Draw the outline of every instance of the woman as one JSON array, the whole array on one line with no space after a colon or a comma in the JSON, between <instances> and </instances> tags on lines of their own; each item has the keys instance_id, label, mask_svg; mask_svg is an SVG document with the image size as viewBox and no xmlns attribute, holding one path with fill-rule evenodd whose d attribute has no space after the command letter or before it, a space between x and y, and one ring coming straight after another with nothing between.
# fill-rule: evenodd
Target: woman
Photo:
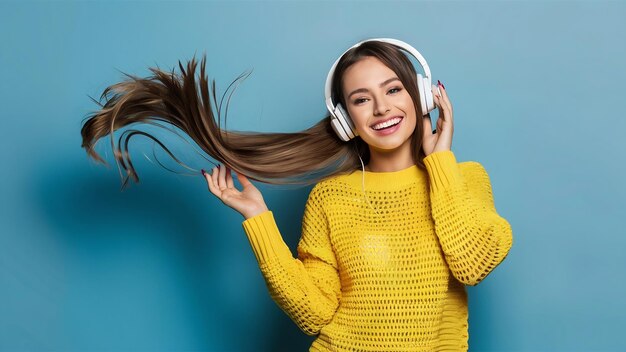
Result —
<instances>
[{"instance_id":1,"label":"woman","mask_svg":"<svg viewBox=\"0 0 626 352\"><path fill-rule=\"evenodd\" d=\"M512 232L509 223L496 213L488 175L478 162L457 162L451 150L453 131L453 108L443 84L424 93L424 82L430 82L430 73L426 65L427 81L418 74L401 48L417 52L405 43L379 38L358 43L340 57L331 71L327 85L331 115L310 129L294 134L261 134L225 132L215 125L209 104L203 64L201 70L202 103L198 103L193 80L193 60L187 73L183 72L183 84L159 71L153 79L126 82L112 88L121 92L83 126L83 145L91 156L99 160L93 149L94 140L132 122L146 122L150 115L179 127L195 140L208 154L226 164L204 173L210 193L244 216L243 226L273 299L305 333L318 336L310 351L404 351L467 350L468 334L466 285L477 285L506 257L512 244ZM307 180L317 182L306 202L297 259L293 257L259 191L245 175L265 182L284 183L302 182L308 173L327 170ZM116 158L133 178L138 180L126 153L117 150ZM429 110L440 109L436 129L432 131ZM234 185L230 169L234 169L243 189L239 191Z\"/></svg>"}]
</instances>

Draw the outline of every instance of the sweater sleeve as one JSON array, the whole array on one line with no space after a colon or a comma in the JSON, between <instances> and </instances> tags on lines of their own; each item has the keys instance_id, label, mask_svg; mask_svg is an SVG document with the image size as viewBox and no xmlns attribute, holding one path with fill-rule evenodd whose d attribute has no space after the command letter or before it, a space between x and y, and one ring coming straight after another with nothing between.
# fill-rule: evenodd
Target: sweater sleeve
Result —
<instances>
[{"instance_id":1,"label":"sweater sleeve","mask_svg":"<svg viewBox=\"0 0 626 352\"><path fill-rule=\"evenodd\" d=\"M479 162L470 161L457 164L454 154L450 151L441 151L429 154L424 160L429 175L431 207L432 214L435 224L435 230L441 244L448 265L453 275L461 282L467 285L476 285L481 281L498 265L505 259L512 245L512 230L510 224L496 212L489 177L483 166Z\"/></svg>"},{"instance_id":2,"label":"sweater sleeve","mask_svg":"<svg viewBox=\"0 0 626 352\"><path fill-rule=\"evenodd\" d=\"M257 260L271 297L277 304L296 324L306 335L314 335L329 323L338 307L341 294L337 264L330 240L328 222L323 207L320 188L316 185L309 195L305 208L302 224L302 235L297 248L298 258L294 258L279 232L272 211L267 211L246 220L242 224Z\"/></svg>"}]
</instances>

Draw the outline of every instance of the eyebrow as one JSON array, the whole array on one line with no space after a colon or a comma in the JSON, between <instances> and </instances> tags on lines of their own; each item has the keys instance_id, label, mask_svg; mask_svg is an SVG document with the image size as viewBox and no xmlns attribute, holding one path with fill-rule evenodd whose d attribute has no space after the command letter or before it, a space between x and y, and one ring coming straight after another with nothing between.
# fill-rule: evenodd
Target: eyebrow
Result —
<instances>
[{"instance_id":1,"label":"eyebrow","mask_svg":"<svg viewBox=\"0 0 626 352\"><path fill-rule=\"evenodd\" d=\"M349 99L353 94L359 93L363 93L368 92L368 89L364 88L360 88L351 92L348 96ZM382 88L385 85L396 80L400 81L398 77L393 77L391 78L386 80L378 86Z\"/></svg>"}]
</instances>

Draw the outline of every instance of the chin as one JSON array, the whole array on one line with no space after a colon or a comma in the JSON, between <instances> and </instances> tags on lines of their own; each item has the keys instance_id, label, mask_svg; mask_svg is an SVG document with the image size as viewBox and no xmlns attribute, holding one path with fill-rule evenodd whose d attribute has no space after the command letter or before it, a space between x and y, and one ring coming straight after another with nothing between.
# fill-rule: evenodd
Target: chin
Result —
<instances>
[{"instance_id":1,"label":"chin","mask_svg":"<svg viewBox=\"0 0 626 352\"><path fill-rule=\"evenodd\" d=\"M368 145L369 147L382 152L390 152L402 147L407 143L410 143L411 137L412 136L408 136L408 138L395 140L391 140L383 142L379 141L371 141L369 142L364 140Z\"/></svg>"},{"instance_id":2,"label":"chin","mask_svg":"<svg viewBox=\"0 0 626 352\"><path fill-rule=\"evenodd\" d=\"M370 146L380 150L390 151L398 148L402 146L407 143L410 143L411 137L412 139L412 134L406 133L403 134L397 133L390 136L383 137L377 136L370 134L367 135L367 139L362 138L364 142ZM360 136L363 137L362 133Z\"/></svg>"}]
</instances>

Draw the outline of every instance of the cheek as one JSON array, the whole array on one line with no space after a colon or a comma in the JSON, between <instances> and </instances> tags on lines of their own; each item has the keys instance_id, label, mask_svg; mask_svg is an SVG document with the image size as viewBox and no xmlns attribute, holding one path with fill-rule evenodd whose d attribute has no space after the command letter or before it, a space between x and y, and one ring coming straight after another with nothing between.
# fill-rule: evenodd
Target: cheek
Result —
<instances>
[{"instance_id":1,"label":"cheek","mask_svg":"<svg viewBox=\"0 0 626 352\"><path fill-rule=\"evenodd\" d=\"M410 99L403 99L399 101L398 100L396 107L404 113L407 117L413 115L414 108Z\"/></svg>"},{"instance_id":2,"label":"cheek","mask_svg":"<svg viewBox=\"0 0 626 352\"><path fill-rule=\"evenodd\" d=\"M415 107L413 103L413 101L411 97L408 93L405 93L403 101L403 105L404 105L407 112L413 112L415 111Z\"/></svg>"},{"instance_id":3,"label":"cheek","mask_svg":"<svg viewBox=\"0 0 626 352\"><path fill-rule=\"evenodd\" d=\"M350 107L352 108L347 109L347 111L351 119L355 124L355 125L359 126L366 123L368 117L364 114L363 109L355 108Z\"/></svg>"},{"instance_id":4,"label":"cheek","mask_svg":"<svg viewBox=\"0 0 626 352\"><path fill-rule=\"evenodd\" d=\"M364 113L363 109L355 108L351 108L347 110L350 118L361 138L365 137L366 139L368 134L367 127L368 120L368 116ZM365 143L369 143L369 141L364 139Z\"/></svg>"}]
</instances>

